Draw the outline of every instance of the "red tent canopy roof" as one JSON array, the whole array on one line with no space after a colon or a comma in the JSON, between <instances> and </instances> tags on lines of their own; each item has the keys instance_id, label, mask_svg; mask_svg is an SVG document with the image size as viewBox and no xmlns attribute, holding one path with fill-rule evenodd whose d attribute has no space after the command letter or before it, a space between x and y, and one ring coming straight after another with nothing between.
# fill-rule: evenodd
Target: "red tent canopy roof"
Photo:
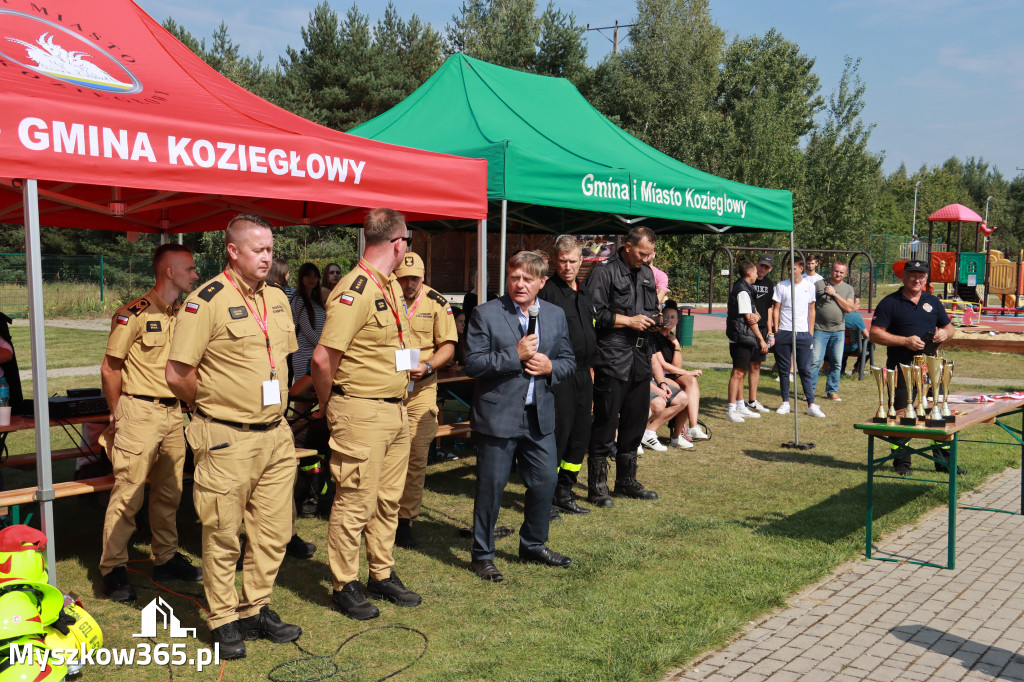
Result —
<instances>
[{"instance_id":1,"label":"red tent canopy roof","mask_svg":"<svg viewBox=\"0 0 1024 682\"><path fill-rule=\"evenodd\" d=\"M969 208L960 204L950 204L938 210L929 216L928 220L932 222L982 222L983 218Z\"/></svg>"},{"instance_id":2,"label":"red tent canopy roof","mask_svg":"<svg viewBox=\"0 0 1024 682\"><path fill-rule=\"evenodd\" d=\"M209 67L130 0L83 2L76 0L5 0L0 6L0 222L21 222L21 192L15 178L39 179L41 224L150 232L222 229L229 215L240 211L262 213L275 224L358 223L370 207L387 206L405 212L408 218L486 218L486 162L385 144L330 130L281 109L244 90Z\"/></svg>"}]
</instances>

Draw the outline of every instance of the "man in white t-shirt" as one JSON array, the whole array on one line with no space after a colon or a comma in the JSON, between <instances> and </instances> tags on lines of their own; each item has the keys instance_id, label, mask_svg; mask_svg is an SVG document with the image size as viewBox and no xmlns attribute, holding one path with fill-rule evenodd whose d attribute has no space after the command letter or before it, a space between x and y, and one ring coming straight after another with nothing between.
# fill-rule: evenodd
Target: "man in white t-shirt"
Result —
<instances>
[{"instance_id":1,"label":"man in white t-shirt","mask_svg":"<svg viewBox=\"0 0 1024 682\"><path fill-rule=\"evenodd\" d=\"M813 352L813 331L815 323L815 306L816 294L814 285L804 277L804 259L796 256L792 279L780 281L776 286L773 296L773 306L774 314L779 323L774 349L780 380L782 402L777 414L788 414L791 409L789 398L791 360L794 344L796 349L796 363L808 405L808 415L822 418L826 416L814 401L815 387L811 379Z\"/></svg>"},{"instance_id":2,"label":"man in white t-shirt","mask_svg":"<svg viewBox=\"0 0 1024 682\"><path fill-rule=\"evenodd\" d=\"M825 278L817 271L819 263L819 256L812 254L806 257L806 266L803 278L809 282L814 287L817 283Z\"/></svg>"},{"instance_id":3,"label":"man in white t-shirt","mask_svg":"<svg viewBox=\"0 0 1024 682\"><path fill-rule=\"evenodd\" d=\"M758 323L760 317L754 305L755 293L752 287L757 277L757 270L752 262L742 262L738 270L740 275L729 295L726 328L733 365L728 387L728 408L726 419L732 422L742 423L747 418L760 418L760 413L747 407L743 400L743 390L744 378L749 369L754 356L759 358L768 351L768 346L762 334Z\"/></svg>"}]
</instances>

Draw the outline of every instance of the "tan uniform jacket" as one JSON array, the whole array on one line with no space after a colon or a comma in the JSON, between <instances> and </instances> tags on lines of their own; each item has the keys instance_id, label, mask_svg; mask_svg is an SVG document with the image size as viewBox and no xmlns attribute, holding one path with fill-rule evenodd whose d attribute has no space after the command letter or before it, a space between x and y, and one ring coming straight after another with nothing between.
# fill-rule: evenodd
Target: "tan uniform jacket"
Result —
<instances>
[{"instance_id":1,"label":"tan uniform jacket","mask_svg":"<svg viewBox=\"0 0 1024 682\"><path fill-rule=\"evenodd\" d=\"M144 296L118 309L113 317L105 354L124 361L121 373L123 394L161 398L173 398L165 378L165 371L175 319L176 306L166 303L156 293L154 289Z\"/></svg>"},{"instance_id":2,"label":"tan uniform jacket","mask_svg":"<svg viewBox=\"0 0 1024 682\"><path fill-rule=\"evenodd\" d=\"M268 423L282 416L287 399L287 356L298 348L289 303L283 291L260 282L255 291L249 288L235 272L228 271L239 290L222 273L191 293L178 313L176 329L168 359L198 368L197 407L212 418L248 424ZM251 311L267 319L267 329L278 379L281 399L279 404L263 406L263 383L271 378L271 367L267 347L267 339Z\"/></svg>"},{"instance_id":3,"label":"tan uniform jacket","mask_svg":"<svg viewBox=\"0 0 1024 682\"><path fill-rule=\"evenodd\" d=\"M420 362L428 361L431 355L445 342L458 343L458 338L453 313L446 299L427 285L423 285L419 298L411 303L406 302L402 310L403 323L406 327L406 347L421 349ZM434 373L416 382L416 390L436 383L437 377Z\"/></svg>"},{"instance_id":4,"label":"tan uniform jacket","mask_svg":"<svg viewBox=\"0 0 1024 682\"><path fill-rule=\"evenodd\" d=\"M364 260L360 260L361 264L370 270L387 295L361 267L356 267L339 281L326 305L327 317L320 339L320 345L343 352L343 356L334 376L333 384L341 388L346 395L370 399L404 398L409 380L408 371L397 372L395 351L401 349L394 308L397 304L399 320L404 318L403 295L397 281L389 279ZM410 339L406 337L406 347L410 347Z\"/></svg>"}]
</instances>

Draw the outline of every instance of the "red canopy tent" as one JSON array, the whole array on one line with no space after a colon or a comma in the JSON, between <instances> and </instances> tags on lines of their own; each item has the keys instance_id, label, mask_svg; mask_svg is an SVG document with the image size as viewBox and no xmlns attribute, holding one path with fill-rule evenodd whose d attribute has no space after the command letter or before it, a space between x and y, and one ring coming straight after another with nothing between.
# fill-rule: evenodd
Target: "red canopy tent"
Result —
<instances>
[{"instance_id":1,"label":"red canopy tent","mask_svg":"<svg viewBox=\"0 0 1024 682\"><path fill-rule=\"evenodd\" d=\"M238 212L256 212L278 225L357 223L372 206L388 206L404 212L410 221L454 217L486 220L486 162L399 147L342 134L300 118L249 93L211 69L130 0L84 3L71 0L5 0L0 13L0 222L25 222L34 395L47 396L38 225L164 233L221 229ZM55 581L52 533L52 485L47 401L34 402L42 525L49 535L50 580Z\"/></svg>"}]
</instances>

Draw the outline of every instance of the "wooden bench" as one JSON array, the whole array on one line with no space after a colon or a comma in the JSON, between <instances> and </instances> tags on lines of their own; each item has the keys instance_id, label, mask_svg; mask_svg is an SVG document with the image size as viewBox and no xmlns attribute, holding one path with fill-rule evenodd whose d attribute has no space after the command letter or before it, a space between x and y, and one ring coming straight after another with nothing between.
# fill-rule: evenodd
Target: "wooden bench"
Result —
<instances>
[{"instance_id":1,"label":"wooden bench","mask_svg":"<svg viewBox=\"0 0 1024 682\"><path fill-rule=\"evenodd\" d=\"M76 458L82 456L97 456L103 453L102 448L97 444L90 448L78 447L56 450L51 452L51 460L54 461ZM25 453L27 454L11 455L4 459L0 466L5 467L24 469L28 469L32 467L36 464L36 453Z\"/></svg>"},{"instance_id":2,"label":"wooden bench","mask_svg":"<svg viewBox=\"0 0 1024 682\"><path fill-rule=\"evenodd\" d=\"M60 498L111 490L114 485L115 478L113 473L105 476L52 484L56 498ZM37 486L10 490L0 491L0 506L12 506L32 503L36 501L35 497L37 490Z\"/></svg>"},{"instance_id":3,"label":"wooden bench","mask_svg":"<svg viewBox=\"0 0 1024 682\"><path fill-rule=\"evenodd\" d=\"M460 437L470 434L472 430L468 421L439 425L437 433L435 437L438 438L452 436Z\"/></svg>"}]
</instances>

